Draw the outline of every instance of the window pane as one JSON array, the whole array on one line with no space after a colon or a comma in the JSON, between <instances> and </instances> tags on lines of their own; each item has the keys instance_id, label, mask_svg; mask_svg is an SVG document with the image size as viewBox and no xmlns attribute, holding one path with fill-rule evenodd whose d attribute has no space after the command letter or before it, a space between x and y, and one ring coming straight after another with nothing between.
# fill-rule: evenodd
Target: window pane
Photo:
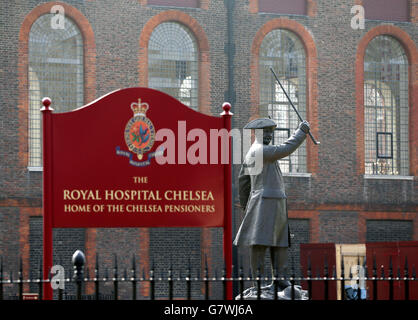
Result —
<instances>
[{"instance_id":1,"label":"window pane","mask_svg":"<svg viewBox=\"0 0 418 320\"><path fill-rule=\"evenodd\" d=\"M37 19L32 25L29 36L29 68L28 72L29 86L29 166L42 166L41 144L41 115L40 111L42 98L47 96L51 98L55 112L62 112L69 111L83 105L83 42L81 34L77 26L69 19L65 17L64 28L62 29L51 28L51 18L55 15L51 14L45 14Z\"/></svg>"},{"instance_id":2,"label":"window pane","mask_svg":"<svg viewBox=\"0 0 418 320\"><path fill-rule=\"evenodd\" d=\"M272 74L269 67L272 67L293 103L303 118L306 118L306 80L305 53L303 45L297 36L293 33L286 30L278 29L272 31L266 35L261 45L259 59L260 87L260 116L270 116L277 124L277 132L274 136L273 144L278 144L283 143L287 138L287 132L293 133L296 129L299 123L298 117L292 108L287 98ZM306 172L306 143L304 142L293 154L279 161L282 172Z\"/></svg>"},{"instance_id":3,"label":"window pane","mask_svg":"<svg viewBox=\"0 0 418 320\"><path fill-rule=\"evenodd\" d=\"M149 77L148 82L149 87L159 90L168 94L179 100L184 104L196 110L198 109L198 57L197 46L194 37L189 30L179 23L173 22L166 22L157 26L152 33L149 41L148 54L148 62L149 60L148 73Z\"/></svg>"},{"instance_id":4,"label":"window pane","mask_svg":"<svg viewBox=\"0 0 418 320\"><path fill-rule=\"evenodd\" d=\"M365 149L365 174L409 175L408 126L408 63L403 49L399 42L390 36L378 36L371 41L367 47L364 64L364 103Z\"/></svg>"}]
</instances>

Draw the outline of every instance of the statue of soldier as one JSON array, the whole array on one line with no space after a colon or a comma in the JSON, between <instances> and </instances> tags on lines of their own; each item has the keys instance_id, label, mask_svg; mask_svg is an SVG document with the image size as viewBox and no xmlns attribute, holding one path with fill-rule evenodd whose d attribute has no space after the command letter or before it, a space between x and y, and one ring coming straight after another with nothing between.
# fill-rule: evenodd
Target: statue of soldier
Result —
<instances>
[{"instance_id":1,"label":"statue of soldier","mask_svg":"<svg viewBox=\"0 0 418 320\"><path fill-rule=\"evenodd\" d=\"M290 232L288 222L285 187L278 160L292 154L303 142L310 129L308 121L303 121L289 139L280 145L269 145L272 139L276 123L268 118L259 118L248 123L243 129L263 129L263 135L257 135L246 156L239 174L239 192L240 204L245 210L245 214L234 241L234 245L241 246L250 246L250 262L253 279L257 276L258 270L263 275L265 251L269 249L271 258L272 276L276 270L279 276L283 276L287 266L288 252L290 245ZM252 174L247 168L254 164L249 163L253 158L255 152L262 152L262 167L256 174ZM282 280L278 283L279 291L289 287L291 282ZM255 288L246 289L248 295L254 294ZM265 288L271 292L273 285L271 284Z\"/></svg>"}]
</instances>

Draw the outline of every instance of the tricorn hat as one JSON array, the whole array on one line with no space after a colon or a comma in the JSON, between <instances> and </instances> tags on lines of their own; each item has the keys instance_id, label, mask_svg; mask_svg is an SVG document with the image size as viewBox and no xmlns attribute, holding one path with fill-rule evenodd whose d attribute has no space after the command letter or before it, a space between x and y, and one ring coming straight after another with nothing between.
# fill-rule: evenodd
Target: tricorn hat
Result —
<instances>
[{"instance_id":1,"label":"tricorn hat","mask_svg":"<svg viewBox=\"0 0 418 320\"><path fill-rule=\"evenodd\" d=\"M271 127L275 127L277 126L275 122L272 119L268 118L259 118L249 122L249 123L244 126L244 129L261 129Z\"/></svg>"}]
</instances>

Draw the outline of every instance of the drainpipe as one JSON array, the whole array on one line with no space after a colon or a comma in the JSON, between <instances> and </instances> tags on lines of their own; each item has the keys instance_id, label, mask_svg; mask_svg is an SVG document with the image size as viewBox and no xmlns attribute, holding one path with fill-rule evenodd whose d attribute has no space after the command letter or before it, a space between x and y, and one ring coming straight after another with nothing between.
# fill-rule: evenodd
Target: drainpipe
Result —
<instances>
[{"instance_id":1,"label":"drainpipe","mask_svg":"<svg viewBox=\"0 0 418 320\"><path fill-rule=\"evenodd\" d=\"M228 72L228 87L224 94L224 100L230 103L232 107L232 112L234 113L236 99L236 95L234 83L234 65L235 47L233 33L233 13L235 5L235 0L224 0L227 16L226 15L227 23L227 42L225 43L224 52L227 56ZM236 220L235 205L234 205L236 197L235 170L235 166L232 164L232 236L234 237L236 233ZM234 278L238 277L238 251L236 246L233 246L232 251L232 262L234 267L232 275ZM237 285L234 281L233 286L233 295L234 297L239 294ZM235 112L235 116L231 117L231 128L234 128L235 118L237 114Z\"/></svg>"}]
</instances>

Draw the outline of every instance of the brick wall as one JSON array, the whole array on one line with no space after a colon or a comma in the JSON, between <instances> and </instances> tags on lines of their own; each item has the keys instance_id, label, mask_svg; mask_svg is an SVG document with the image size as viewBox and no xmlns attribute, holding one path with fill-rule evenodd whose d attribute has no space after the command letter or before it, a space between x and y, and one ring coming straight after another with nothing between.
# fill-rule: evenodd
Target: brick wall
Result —
<instances>
[{"instance_id":1,"label":"brick wall","mask_svg":"<svg viewBox=\"0 0 418 320\"><path fill-rule=\"evenodd\" d=\"M199 273L203 276L203 270L204 266L202 262L201 251L201 230L198 228L152 228L150 231L150 264L154 264L155 271L157 277L162 276L167 277L167 271L171 266L173 270L173 276L178 277L181 273L183 278L186 274L187 268L189 261L192 268L192 277L196 277ZM187 293L185 283L174 282L174 295L178 297L185 297ZM156 297L168 296L168 285L165 281L164 283L157 283L155 288L157 293ZM203 299L201 288L201 284L194 282L191 287L193 297Z\"/></svg>"},{"instance_id":2,"label":"brick wall","mask_svg":"<svg viewBox=\"0 0 418 320\"><path fill-rule=\"evenodd\" d=\"M366 222L367 227L366 236L366 242L392 241L411 241L413 233L413 225L412 221L392 220L373 220L371 219Z\"/></svg>"},{"instance_id":3,"label":"brick wall","mask_svg":"<svg viewBox=\"0 0 418 320\"><path fill-rule=\"evenodd\" d=\"M143 244L140 240L140 233L138 229L134 228L124 228L126 229L116 228L109 229L101 228L97 230L95 250L98 255L100 271L101 276L107 274L112 277L115 266L115 257L117 264L119 276L122 276L126 270L130 270L132 266L132 259L135 259L138 272L144 267L144 262L139 254ZM119 297L122 299L129 299L131 296L131 286L127 283L120 283L119 290ZM113 284L110 282L103 284L100 290L102 294L109 295L113 294ZM94 288L90 287L86 291L92 295ZM90 258L96 263L96 256ZM137 295L141 297L142 291L138 291ZM139 272L137 276L143 276ZM91 267L95 265L90 263Z\"/></svg>"},{"instance_id":4,"label":"brick wall","mask_svg":"<svg viewBox=\"0 0 418 320\"><path fill-rule=\"evenodd\" d=\"M301 272L300 261L300 244L305 243L310 243L310 232L309 219L289 219L289 225L291 232L292 237L291 240L291 246L289 250L289 264L290 270L294 270L296 276L302 276Z\"/></svg>"},{"instance_id":5,"label":"brick wall","mask_svg":"<svg viewBox=\"0 0 418 320\"><path fill-rule=\"evenodd\" d=\"M331 211L329 212L320 212L319 216L320 234L320 242L348 243L358 243L358 234L357 230L358 212L352 212L347 211L339 212Z\"/></svg>"}]
</instances>

